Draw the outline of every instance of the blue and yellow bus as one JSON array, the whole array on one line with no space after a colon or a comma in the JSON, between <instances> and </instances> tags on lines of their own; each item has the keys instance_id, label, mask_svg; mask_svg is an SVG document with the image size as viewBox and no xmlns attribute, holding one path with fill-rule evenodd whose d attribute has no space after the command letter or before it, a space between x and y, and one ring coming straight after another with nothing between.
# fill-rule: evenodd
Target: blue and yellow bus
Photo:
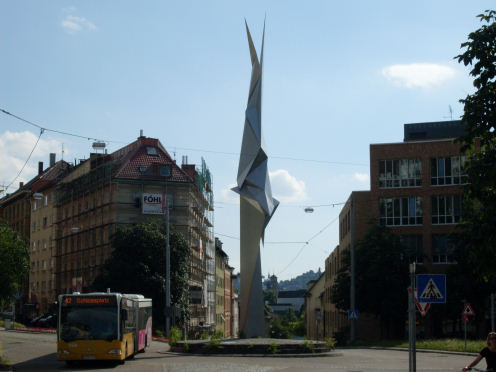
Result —
<instances>
[{"instance_id":1,"label":"blue and yellow bus","mask_svg":"<svg viewBox=\"0 0 496 372\"><path fill-rule=\"evenodd\" d=\"M137 352L143 352L152 342L152 300L136 294L104 293L91 293L85 294L75 293L71 294L59 295L59 302L57 340L57 358L71 364L76 361L87 360L114 360L122 363L128 358L132 358Z\"/></svg>"}]
</instances>

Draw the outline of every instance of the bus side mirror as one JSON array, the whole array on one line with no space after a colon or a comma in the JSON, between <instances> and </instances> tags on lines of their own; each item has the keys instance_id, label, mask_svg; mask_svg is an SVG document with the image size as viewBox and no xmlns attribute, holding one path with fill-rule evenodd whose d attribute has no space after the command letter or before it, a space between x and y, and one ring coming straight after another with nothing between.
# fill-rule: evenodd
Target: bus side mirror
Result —
<instances>
[{"instance_id":1,"label":"bus side mirror","mask_svg":"<svg viewBox=\"0 0 496 372\"><path fill-rule=\"evenodd\" d=\"M121 320L123 321L127 321L128 319L128 313L127 309L121 309Z\"/></svg>"}]
</instances>

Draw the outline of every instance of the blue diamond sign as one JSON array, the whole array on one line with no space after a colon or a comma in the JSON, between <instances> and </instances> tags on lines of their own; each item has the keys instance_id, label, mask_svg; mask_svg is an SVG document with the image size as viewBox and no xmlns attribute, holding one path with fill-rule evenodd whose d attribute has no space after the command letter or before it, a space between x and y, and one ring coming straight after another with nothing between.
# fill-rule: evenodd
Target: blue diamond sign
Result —
<instances>
[{"instance_id":1,"label":"blue diamond sign","mask_svg":"<svg viewBox=\"0 0 496 372\"><path fill-rule=\"evenodd\" d=\"M443 274L417 274L418 301L418 302L423 303L427 302L430 303L446 303L446 276Z\"/></svg>"}]
</instances>

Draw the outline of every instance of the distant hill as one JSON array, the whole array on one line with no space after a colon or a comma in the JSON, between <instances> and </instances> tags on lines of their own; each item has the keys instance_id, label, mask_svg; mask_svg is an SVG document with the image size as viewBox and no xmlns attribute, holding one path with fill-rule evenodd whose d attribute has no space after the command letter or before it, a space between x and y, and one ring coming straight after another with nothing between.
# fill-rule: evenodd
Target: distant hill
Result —
<instances>
[{"instance_id":1,"label":"distant hill","mask_svg":"<svg viewBox=\"0 0 496 372\"><path fill-rule=\"evenodd\" d=\"M279 290L282 291L293 290L306 289L307 282L311 280L315 280L319 278L321 274L320 267L317 273L311 270L300 275L294 278L287 280L279 281L278 284Z\"/></svg>"}]
</instances>

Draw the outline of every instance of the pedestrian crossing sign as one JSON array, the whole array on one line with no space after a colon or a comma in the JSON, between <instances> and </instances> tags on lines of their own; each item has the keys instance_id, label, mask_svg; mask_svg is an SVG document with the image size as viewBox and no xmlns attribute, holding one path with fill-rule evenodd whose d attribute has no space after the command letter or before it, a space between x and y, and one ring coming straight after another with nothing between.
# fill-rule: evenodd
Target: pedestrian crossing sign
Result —
<instances>
[{"instance_id":1,"label":"pedestrian crossing sign","mask_svg":"<svg viewBox=\"0 0 496 372\"><path fill-rule=\"evenodd\" d=\"M356 309L351 309L349 310L348 311L348 319L351 320L358 320L358 310Z\"/></svg>"},{"instance_id":2,"label":"pedestrian crossing sign","mask_svg":"<svg viewBox=\"0 0 496 372\"><path fill-rule=\"evenodd\" d=\"M469 303L467 303L462 314L462 315L467 316L474 316L475 314L475 313Z\"/></svg>"},{"instance_id":3,"label":"pedestrian crossing sign","mask_svg":"<svg viewBox=\"0 0 496 372\"><path fill-rule=\"evenodd\" d=\"M435 303L446 303L446 276L443 274L418 274L417 277L418 299L420 303L424 302Z\"/></svg>"}]
</instances>

